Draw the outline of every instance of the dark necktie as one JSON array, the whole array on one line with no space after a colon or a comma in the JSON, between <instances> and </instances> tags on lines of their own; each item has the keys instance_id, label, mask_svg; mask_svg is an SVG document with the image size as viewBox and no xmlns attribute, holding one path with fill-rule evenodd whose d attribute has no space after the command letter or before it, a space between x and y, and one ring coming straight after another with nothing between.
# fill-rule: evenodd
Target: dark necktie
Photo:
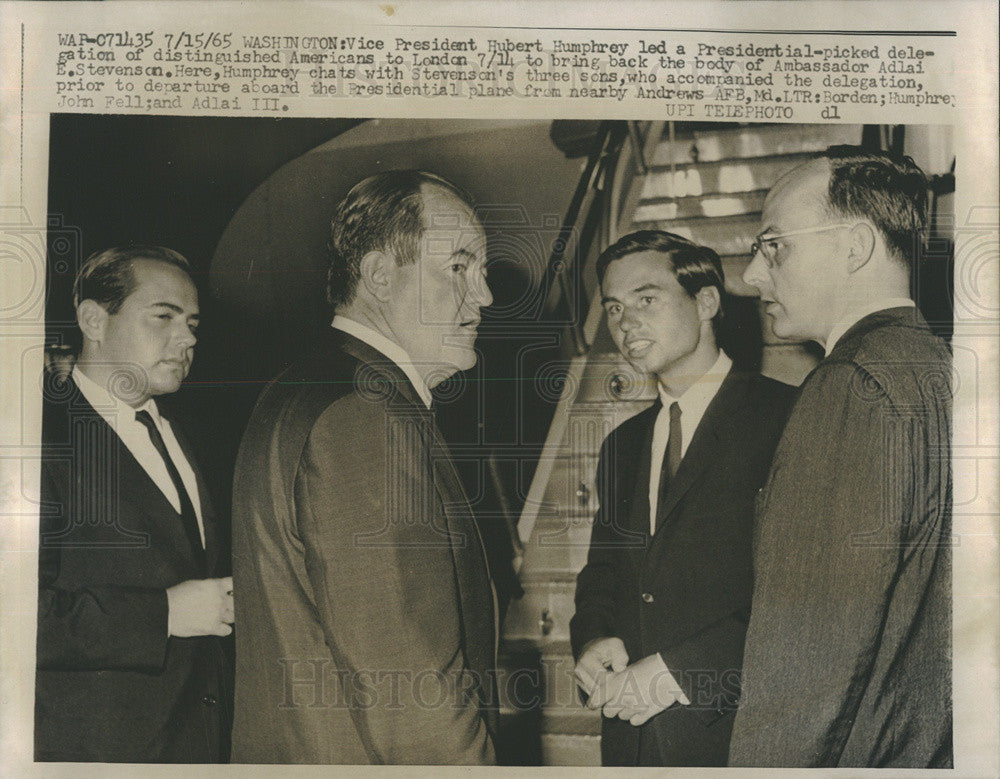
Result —
<instances>
[{"instance_id":1,"label":"dark necktie","mask_svg":"<svg viewBox=\"0 0 1000 779\"><path fill-rule=\"evenodd\" d=\"M656 523L656 529L658 531L664 517L663 506L668 488L680 465L682 444L681 419L681 410L679 404L675 401L669 406L669 433L662 465L659 484Z\"/></svg>"},{"instance_id":2,"label":"dark necktie","mask_svg":"<svg viewBox=\"0 0 1000 779\"><path fill-rule=\"evenodd\" d=\"M205 560L204 550L201 540L196 514L192 503L178 471L166 448L162 435L148 411L141 410L136 413L135 418L145 426L148 432L151 442L163 460L169 475L177 491L180 500L181 510L180 514L185 533L191 546L195 559L200 568L204 568Z\"/></svg>"}]
</instances>

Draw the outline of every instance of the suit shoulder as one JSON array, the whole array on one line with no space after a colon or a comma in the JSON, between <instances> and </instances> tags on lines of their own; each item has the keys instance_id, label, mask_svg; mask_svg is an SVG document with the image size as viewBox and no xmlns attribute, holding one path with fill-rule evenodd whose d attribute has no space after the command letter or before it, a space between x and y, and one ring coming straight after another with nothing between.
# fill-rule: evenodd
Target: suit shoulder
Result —
<instances>
[{"instance_id":1,"label":"suit shoulder","mask_svg":"<svg viewBox=\"0 0 1000 779\"><path fill-rule=\"evenodd\" d=\"M349 355L341 353L332 360L328 354L310 353L296 360L284 369L267 384L258 399L253 416L271 419L278 413L295 416L307 413L315 416L322 412L323 408L354 391L355 377L358 370L358 361Z\"/></svg>"},{"instance_id":2,"label":"suit shoulder","mask_svg":"<svg viewBox=\"0 0 1000 779\"><path fill-rule=\"evenodd\" d=\"M884 398L895 404L910 405L915 402L929 401L942 396L941 388L950 386L951 372L951 355L945 343L927 329L905 322L892 322L876 328L850 341L845 348L838 348L815 370L820 378L843 382L852 393L868 400Z\"/></svg>"},{"instance_id":3,"label":"suit shoulder","mask_svg":"<svg viewBox=\"0 0 1000 779\"><path fill-rule=\"evenodd\" d=\"M617 442L630 440L634 437L643 433L650 425L654 423L657 412L657 405L654 403L617 425L605 438L604 445L609 446Z\"/></svg>"},{"instance_id":4,"label":"suit shoulder","mask_svg":"<svg viewBox=\"0 0 1000 779\"><path fill-rule=\"evenodd\" d=\"M342 351L301 359L289 366L265 387L250 418L243 441L243 448L263 452L276 441L289 458L295 460L314 431L346 448L356 445L358 437L383 429L385 420L394 413L397 417L413 411L406 404L397 402L396 378Z\"/></svg>"},{"instance_id":5,"label":"suit shoulder","mask_svg":"<svg viewBox=\"0 0 1000 779\"><path fill-rule=\"evenodd\" d=\"M869 333L858 342L854 357L855 362L863 366L872 365L878 366L889 363L917 365L950 364L951 356L945 343L927 329L909 324L900 323L881 327Z\"/></svg>"}]
</instances>

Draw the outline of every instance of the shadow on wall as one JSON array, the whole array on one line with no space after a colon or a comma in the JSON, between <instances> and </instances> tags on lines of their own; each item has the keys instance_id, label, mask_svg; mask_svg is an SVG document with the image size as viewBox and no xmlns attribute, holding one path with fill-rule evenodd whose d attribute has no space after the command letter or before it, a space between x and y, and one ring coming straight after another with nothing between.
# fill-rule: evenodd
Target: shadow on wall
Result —
<instances>
[{"instance_id":1,"label":"shadow on wall","mask_svg":"<svg viewBox=\"0 0 1000 779\"><path fill-rule=\"evenodd\" d=\"M501 313L506 323L538 320L529 304L551 250L551 245L579 175L579 161L566 159L549 140L549 122L421 121L378 120L364 123L282 167L249 196L231 220L216 249L210 273L211 291L227 308L266 323L271 347L263 352L256 341L246 344L258 363L262 357L272 363L285 361L319 328L328 325L330 314L325 295L329 220L337 204L354 184L377 171L399 168L422 168L447 177L469 191L485 221L490 261L490 282L496 301L486 315L486 331Z\"/></svg>"}]
</instances>

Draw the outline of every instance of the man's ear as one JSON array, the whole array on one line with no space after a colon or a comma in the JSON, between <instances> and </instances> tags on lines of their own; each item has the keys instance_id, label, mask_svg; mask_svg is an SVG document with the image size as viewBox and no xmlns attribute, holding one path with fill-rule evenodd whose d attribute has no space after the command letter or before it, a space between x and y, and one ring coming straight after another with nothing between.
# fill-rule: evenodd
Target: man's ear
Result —
<instances>
[{"instance_id":1,"label":"man's ear","mask_svg":"<svg viewBox=\"0 0 1000 779\"><path fill-rule=\"evenodd\" d=\"M78 306L76 312L78 326L82 332L85 339L99 343L103 340L109 315L105 308L92 299L84 299Z\"/></svg>"},{"instance_id":2,"label":"man's ear","mask_svg":"<svg viewBox=\"0 0 1000 779\"><path fill-rule=\"evenodd\" d=\"M390 300L392 283L396 264L394 258L384 251L370 251L361 259L360 268L361 276L360 280L366 291L382 303Z\"/></svg>"},{"instance_id":3,"label":"man's ear","mask_svg":"<svg viewBox=\"0 0 1000 779\"><path fill-rule=\"evenodd\" d=\"M709 321L714 318L721 306L721 297L718 288L714 286L707 286L702 288L696 293L695 298L697 304L699 319L702 321Z\"/></svg>"},{"instance_id":4,"label":"man's ear","mask_svg":"<svg viewBox=\"0 0 1000 779\"><path fill-rule=\"evenodd\" d=\"M876 236L874 228L865 222L859 222L851 228L849 233L848 260L848 272L853 273L864 267L869 261L873 255L876 243Z\"/></svg>"}]
</instances>

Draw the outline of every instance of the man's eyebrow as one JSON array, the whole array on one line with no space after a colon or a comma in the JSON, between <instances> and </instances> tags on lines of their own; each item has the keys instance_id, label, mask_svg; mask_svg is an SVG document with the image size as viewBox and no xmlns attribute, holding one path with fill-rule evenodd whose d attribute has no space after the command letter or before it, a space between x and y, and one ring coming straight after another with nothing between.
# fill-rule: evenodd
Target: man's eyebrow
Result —
<instances>
[{"instance_id":1,"label":"man's eyebrow","mask_svg":"<svg viewBox=\"0 0 1000 779\"><path fill-rule=\"evenodd\" d=\"M659 291L663 289L660 285L653 283L647 283L632 290L635 293L639 293L651 290L655 290Z\"/></svg>"},{"instance_id":2,"label":"man's eyebrow","mask_svg":"<svg viewBox=\"0 0 1000 779\"><path fill-rule=\"evenodd\" d=\"M474 262L477 258L475 254L469 250L465 248L460 248L452 253L451 257L453 258L463 256Z\"/></svg>"},{"instance_id":3,"label":"man's eyebrow","mask_svg":"<svg viewBox=\"0 0 1000 779\"><path fill-rule=\"evenodd\" d=\"M184 314L184 309L175 304L163 301L155 302L150 305L151 308L166 308L176 313L180 314ZM200 319L199 313L194 313L189 315L189 318Z\"/></svg>"},{"instance_id":4,"label":"man's eyebrow","mask_svg":"<svg viewBox=\"0 0 1000 779\"><path fill-rule=\"evenodd\" d=\"M601 305L605 305L610 302L620 302L618 299L612 296L603 296L601 300Z\"/></svg>"}]
</instances>

